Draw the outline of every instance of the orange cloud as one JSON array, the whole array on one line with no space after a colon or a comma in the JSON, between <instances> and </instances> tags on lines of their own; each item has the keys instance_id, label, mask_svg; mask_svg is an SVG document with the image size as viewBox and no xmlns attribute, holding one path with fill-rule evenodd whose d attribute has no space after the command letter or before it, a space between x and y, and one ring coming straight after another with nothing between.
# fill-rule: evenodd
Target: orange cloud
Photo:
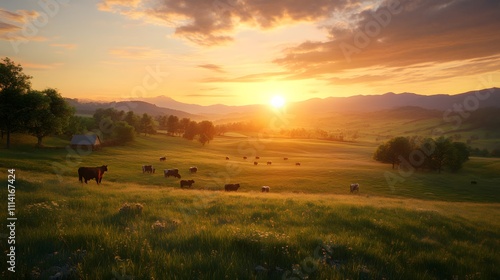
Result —
<instances>
[{"instance_id":1,"label":"orange cloud","mask_svg":"<svg viewBox=\"0 0 500 280\"><path fill-rule=\"evenodd\" d=\"M75 44L68 44L52 43L54 44L50 44L50 46L62 48L69 50L72 50L77 48L77 45Z\"/></svg>"}]
</instances>

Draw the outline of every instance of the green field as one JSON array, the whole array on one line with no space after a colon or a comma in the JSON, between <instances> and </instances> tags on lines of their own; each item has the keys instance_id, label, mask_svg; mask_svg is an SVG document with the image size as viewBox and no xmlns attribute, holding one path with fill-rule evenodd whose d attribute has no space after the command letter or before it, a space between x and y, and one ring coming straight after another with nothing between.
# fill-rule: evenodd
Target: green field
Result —
<instances>
[{"instance_id":1,"label":"green field","mask_svg":"<svg viewBox=\"0 0 500 280\"><path fill-rule=\"evenodd\" d=\"M77 279L164 279L499 279L500 193L500 159L472 158L459 173L404 172L397 183L391 184L386 181L386 174L399 175L399 171L371 159L377 144L363 141L348 143L324 141L250 137L229 132L226 137L218 137L205 146L176 137L161 135L138 137L134 144L118 147L108 147L92 153L81 153L65 149L35 149L28 145L18 144L11 150L0 149L0 175L7 184L7 169L16 169L16 274L10 272L2 265L1 279L45 279L58 274ZM86 185L78 182L77 170L79 166L96 166L108 164L102 185L98 185L93 181ZM163 169L178 168L183 178L196 180L193 189L180 189L178 178L163 178ZM119 212L124 203L141 204L142 211L134 213ZM225 183L238 183L242 186L235 194L222 191ZM140 167L145 164L153 164L157 174L143 174ZM1 238L2 262L6 264L7 238ZM360 183L360 194L349 194L349 183ZM0 213L1 227L5 229L7 212L5 207ZM48 145L62 146L60 140L48 138ZM261 193L259 188L265 184L271 187L271 193ZM7 191L5 187L0 195L3 206L7 200ZM188 172L189 166L197 166L199 170L195 175ZM165 163L158 160L161 156L167 156ZM8 237L6 230L1 230L2 237ZM259 155L258 165L252 164ZM471 180L479 183L471 186Z\"/></svg>"}]
</instances>

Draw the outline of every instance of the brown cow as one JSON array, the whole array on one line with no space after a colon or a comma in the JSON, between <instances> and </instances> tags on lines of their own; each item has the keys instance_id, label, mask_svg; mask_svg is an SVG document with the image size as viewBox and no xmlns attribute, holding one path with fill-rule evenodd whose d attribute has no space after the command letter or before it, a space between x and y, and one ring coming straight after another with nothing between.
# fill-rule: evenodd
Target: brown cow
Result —
<instances>
[{"instance_id":1,"label":"brown cow","mask_svg":"<svg viewBox=\"0 0 500 280\"><path fill-rule=\"evenodd\" d=\"M90 179L95 179L98 185L99 184L100 184L102 180L103 175L105 171L108 171L107 166L108 165L104 165L100 167L80 167L78 170L79 177L79 181L83 183L83 178L86 184L88 183L86 182L92 180Z\"/></svg>"}]
</instances>

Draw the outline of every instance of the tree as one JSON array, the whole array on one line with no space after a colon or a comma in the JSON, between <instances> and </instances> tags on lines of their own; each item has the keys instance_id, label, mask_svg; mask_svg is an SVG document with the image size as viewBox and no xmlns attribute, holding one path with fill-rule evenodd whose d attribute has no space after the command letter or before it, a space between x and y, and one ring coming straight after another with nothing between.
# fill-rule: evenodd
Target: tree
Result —
<instances>
[{"instance_id":1,"label":"tree","mask_svg":"<svg viewBox=\"0 0 500 280\"><path fill-rule=\"evenodd\" d=\"M198 126L197 122L191 120L185 131L182 137L189 140L193 140L194 138L198 133Z\"/></svg>"},{"instance_id":2,"label":"tree","mask_svg":"<svg viewBox=\"0 0 500 280\"><path fill-rule=\"evenodd\" d=\"M155 124L152 116L151 116L146 113L145 112L140 120L140 132L144 133L146 137L147 134L152 134L156 133L155 126Z\"/></svg>"},{"instance_id":3,"label":"tree","mask_svg":"<svg viewBox=\"0 0 500 280\"><path fill-rule=\"evenodd\" d=\"M198 140L204 145L212 140L213 140L216 131L214 126L212 122L206 120L201 122L198 125L198 131L200 136Z\"/></svg>"},{"instance_id":4,"label":"tree","mask_svg":"<svg viewBox=\"0 0 500 280\"><path fill-rule=\"evenodd\" d=\"M179 132L182 134L184 134L186 131L191 121L190 118L182 118L179 122Z\"/></svg>"},{"instance_id":5,"label":"tree","mask_svg":"<svg viewBox=\"0 0 500 280\"><path fill-rule=\"evenodd\" d=\"M70 117L74 114L74 108L70 107L59 93L54 89L49 88L41 92L37 91L32 91L24 96L24 103L27 109L24 115L24 125L28 133L36 137L38 141L37 144L38 147L42 146L42 139L49 135L62 133L65 127L68 126Z\"/></svg>"},{"instance_id":6,"label":"tree","mask_svg":"<svg viewBox=\"0 0 500 280\"><path fill-rule=\"evenodd\" d=\"M166 126L168 134L174 135L177 130L178 130L179 124L179 120L177 116L171 115L170 115L167 120Z\"/></svg>"},{"instance_id":7,"label":"tree","mask_svg":"<svg viewBox=\"0 0 500 280\"><path fill-rule=\"evenodd\" d=\"M32 77L23 73L23 69L20 64L16 64L7 57L0 62L0 130L4 133L6 134L6 147L10 149L10 136L12 132L15 132L23 129L22 120L19 116L20 116L25 107L22 103L22 96L28 93L31 88L30 80Z\"/></svg>"},{"instance_id":8,"label":"tree","mask_svg":"<svg viewBox=\"0 0 500 280\"><path fill-rule=\"evenodd\" d=\"M128 124L127 122L123 121L119 121L115 123L113 131L113 138L117 140L120 144L132 141L135 139L135 131L134 127Z\"/></svg>"},{"instance_id":9,"label":"tree","mask_svg":"<svg viewBox=\"0 0 500 280\"><path fill-rule=\"evenodd\" d=\"M400 163L400 157L407 160L411 151L411 145L409 139L405 137L395 137L390 140L386 143L380 146L377 150L374 155L375 160L387 163L391 163L394 170L395 165Z\"/></svg>"},{"instance_id":10,"label":"tree","mask_svg":"<svg viewBox=\"0 0 500 280\"><path fill-rule=\"evenodd\" d=\"M125 116L123 120L129 125L133 127L136 132L139 131L141 118L132 111L128 111Z\"/></svg>"},{"instance_id":11,"label":"tree","mask_svg":"<svg viewBox=\"0 0 500 280\"><path fill-rule=\"evenodd\" d=\"M469 160L470 151L468 146L464 143L460 142L453 142L450 149L446 159L446 165L450 168L452 172L455 172L461 169L464 163Z\"/></svg>"}]
</instances>

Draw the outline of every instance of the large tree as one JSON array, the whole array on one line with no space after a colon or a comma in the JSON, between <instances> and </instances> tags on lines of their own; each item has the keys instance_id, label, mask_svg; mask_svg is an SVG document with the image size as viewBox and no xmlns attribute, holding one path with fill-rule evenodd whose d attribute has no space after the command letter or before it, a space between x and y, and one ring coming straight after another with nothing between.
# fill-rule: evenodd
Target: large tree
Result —
<instances>
[{"instance_id":1,"label":"large tree","mask_svg":"<svg viewBox=\"0 0 500 280\"><path fill-rule=\"evenodd\" d=\"M375 160L392 164L392 168L394 169L396 164L400 164L400 158L407 159L411 151L411 144L408 138L404 137L397 137L390 140L386 143L378 147L378 148L374 155Z\"/></svg>"},{"instance_id":2,"label":"large tree","mask_svg":"<svg viewBox=\"0 0 500 280\"><path fill-rule=\"evenodd\" d=\"M37 146L41 147L43 138L49 135L62 133L65 128L69 123L70 118L74 113L74 108L68 105L62 96L54 89L49 89L42 91L31 91L24 96L25 101L23 103L25 106L26 112L23 113L24 126L28 133L36 137L38 141Z\"/></svg>"},{"instance_id":3,"label":"large tree","mask_svg":"<svg viewBox=\"0 0 500 280\"><path fill-rule=\"evenodd\" d=\"M177 116L171 115L170 115L167 120L166 126L168 134L174 135L177 131L179 127L179 119Z\"/></svg>"},{"instance_id":4,"label":"large tree","mask_svg":"<svg viewBox=\"0 0 500 280\"><path fill-rule=\"evenodd\" d=\"M201 121L198 125L199 136L198 140L204 145L212 140L213 140L215 133L215 128L212 122L208 121L204 120L206 121Z\"/></svg>"},{"instance_id":5,"label":"large tree","mask_svg":"<svg viewBox=\"0 0 500 280\"><path fill-rule=\"evenodd\" d=\"M10 149L10 136L12 132L23 130L22 122L24 122L20 116L25 107L23 103L23 96L29 92L31 88L30 80L32 77L23 73L23 68L18 64L16 65L13 61L6 57L0 63L0 128L2 135L6 133L6 147Z\"/></svg>"}]
</instances>

